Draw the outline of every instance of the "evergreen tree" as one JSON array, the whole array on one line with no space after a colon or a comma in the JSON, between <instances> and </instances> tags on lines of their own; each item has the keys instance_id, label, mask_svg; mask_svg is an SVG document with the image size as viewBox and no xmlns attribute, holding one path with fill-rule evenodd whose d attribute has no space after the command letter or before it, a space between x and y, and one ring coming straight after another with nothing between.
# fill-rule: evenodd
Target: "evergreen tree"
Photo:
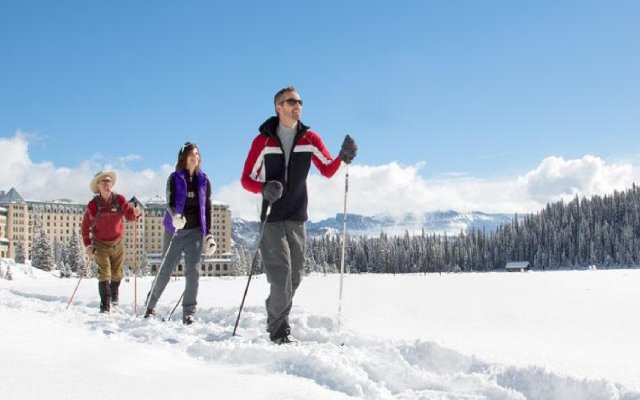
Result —
<instances>
[{"instance_id":1,"label":"evergreen tree","mask_svg":"<svg viewBox=\"0 0 640 400\"><path fill-rule=\"evenodd\" d=\"M70 278L72 275L70 267L66 264L65 263L61 263L59 267L60 273L60 278Z\"/></svg>"},{"instance_id":2,"label":"evergreen tree","mask_svg":"<svg viewBox=\"0 0 640 400\"><path fill-rule=\"evenodd\" d=\"M535 269L552 269L592 265L629 267L640 265L640 189L634 184L631 189L603 196L594 196L589 199L576 197L567 203L563 201L548 204L539 213L521 216L516 214L511 222L501 224L493 233L474 229L452 236L432 234L428 235L423 231L421 235L411 236L407 233L400 237L390 237L382 231L378 238L359 237L350 239L346 248L345 265L348 271L387 273L462 271L486 271L503 268L508 261L529 261ZM308 262L307 269L311 271L338 271L341 249L340 237L324 236L309 240L306 256Z\"/></svg>"},{"instance_id":3,"label":"evergreen tree","mask_svg":"<svg viewBox=\"0 0 640 400\"><path fill-rule=\"evenodd\" d=\"M62 270L62 252L64 247L67 247L62 243L56 238L57 239L54 239L52 248L53 254L53 258L55 266L60 270Z\"/></svg>"},{"instance_id":4,"label":"evergreen tree","mask_svg":"<svg viewBox=\"0 0 640 400\"><path fill-rule=\"evenodd\" d=\"M32 255L31 259L32 263L32 266L46 271L52 271L55 267L53 256L52 246L47 235L46 231L43 227L39 227L35 233L34 239L32 245L31 251Z\"/></svg>"},{"instance_id":5,"label":"evergreen tree","mask_svg":"<svg viewBox=\"0 0 640 400\"><path fill-rule=\"evenodd\" d=\"M65 244L61 247L60 262L66 264L64 265L69 266L70 262L69 261L69 243Z\"/></svg>"},{"instance_id":6,"label":"evergreen tree","mask_svg":"<svg viewBox=\"0 0 640 400\"><path fill-rule=\"evenodd\" d=\"M85 277L90 278L91 278L98 275L98 266L96 262L90 262L88 267L85 273Z\"/></svg>"},{"instance_id":7,"label":"evergreen tree","mask_svg":"<svg viewBox=\"0 0 640 400\"><path fill-rule=\"evenodd\" d=\"M255 275L261 274L264 273L264 264L262 256L261 251L258 250L255 254L252 255L252 260L253 262L253 257L255 257L255 267L253 273ZM251 269L251 264L250 267Z\"/></svg>"},{"instance_id":8,"label":"evergreen tree","mask_svg":"<svg viewBox=\"0 0 640 400\"><path fill-rule=\"evenodd\" d=\"M72 272L78 272L78 270L84 267L85 261L85 255L84 248L78 235L76 231L74 230L70 239L68 249L68 266Z\"/></svg>"},{"instance_id":9,"label":"evergreen tree","mask_svg":"<svg viewBox=\"0 0 640 400\"><path fill-rule=\"evenodd\" d=\"M247 254L243 246L236 245L233 249L232 264L235 265L235 269L234 274L237 275L248 275L250 267L249 262L246 255Z\"/></svg>"},{"instance_id":10,"label":"evergreen tree","mask_svg":"<svg viewBox=\"0 0 640 400\"><path fill-rule=\"evenodd\" d=\"M148 256L146 252L142 252L139 265L138 276L150 276L151 274L151 268L149 263Z\"/></svg>"},{"instance_id":11,"label":"evergreen tree","mask_svg":"<svg viewBox=\"0 0 640 400\"><path fill-rule=\"evenodd\" d=\"M19 240L16 244L15 252L15 256L14 260L16 263L23 264L25 263L25 253L24 244L22 240Z\"/></svg>"}]
</instances>

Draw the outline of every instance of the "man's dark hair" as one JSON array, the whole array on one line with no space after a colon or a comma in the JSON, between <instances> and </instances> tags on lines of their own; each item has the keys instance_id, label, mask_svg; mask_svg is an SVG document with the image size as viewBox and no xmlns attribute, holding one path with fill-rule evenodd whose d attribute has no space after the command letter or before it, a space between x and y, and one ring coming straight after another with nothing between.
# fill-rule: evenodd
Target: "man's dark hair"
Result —
<instances>
[{"instance_id":1,"label":"man's dark hair","mask_svg":"<svg viewBox=\"0 0 640 400\"><path fill-rule=\"evenodd\" d=\"M292 86L288 86L278 91L274 97L274 105L276 105L280 103L280 102L284 100L282 99L285 95L286 93L291 92L296 92L296 88Z\"/></svg>"}]
</instances>

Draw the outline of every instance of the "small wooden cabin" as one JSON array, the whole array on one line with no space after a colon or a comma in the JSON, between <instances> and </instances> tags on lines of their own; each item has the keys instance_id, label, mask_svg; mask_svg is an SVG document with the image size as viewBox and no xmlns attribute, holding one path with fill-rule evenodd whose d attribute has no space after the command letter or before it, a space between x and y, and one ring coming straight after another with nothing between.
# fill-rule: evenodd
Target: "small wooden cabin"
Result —
<instances>
[{"instance_id":1,"label":"small wooden cabin","mask_svg":"<svg viewBox=\"0 0 640 400\"><path fill-rule=\"evenodd\" d=\"M530 263L527 261L514 261L512 262L507 262L506 266L505 267L506 271L511 272L526 272L530 270L531 268Z\"/></svg>"}]
</instances>

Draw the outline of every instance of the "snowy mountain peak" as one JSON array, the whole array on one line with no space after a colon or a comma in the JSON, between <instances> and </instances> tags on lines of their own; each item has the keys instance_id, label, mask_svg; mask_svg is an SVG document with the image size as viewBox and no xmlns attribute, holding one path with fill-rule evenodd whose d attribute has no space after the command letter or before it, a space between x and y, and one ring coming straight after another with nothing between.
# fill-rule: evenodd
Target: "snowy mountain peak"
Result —
<instances>
[{"instance_id":1,"label":"snowy mountain peak","mask_svg":"<svg viewBox=\"0 0 640 400\"><path fill-rule=\"evenodd\" d=\"M411 235L421 234L423 231L428 234L435 233L439 234L458 235L461 231L465 232L472 228L483 229L493 231L500 224L511 221L512 216L508 214L489 214L477 211L465 213L452 210L428 212L422 214L408 213L396 216L386 215L366 216L354 214L347 214L347 224L350 235L354 235L374 237L379 236L381 232L391 236L403 235L407 233ZM343 213L338 213L335 217L316 222L309 222L307 225L308 235L315 236L329 233L333 230L342 231Z\"/></svg>"},{"instance_id":2,"label":"snowy mountain peak","mask_svg":"<svg viewBox=\"0 0 640 400\"><path fill-rule=\"evenodd\" d=\"M486 230L488 234L495 230L502 223L510 222L514 216L507 214L492 214L476 211L466 213L452 210L427 212L423 214L407 213L395 216L382 214L374 216L369 216L347 213L347 228L350 235L359 236L377 237L383 232L390 236L398 236L407 233L411 235L432 234L458 235L461 231L465 232L473 228ZM257 237L260 224L256 221L249 221L238 218L233 218L232 237L235 242L252 248ZM307 221L307 233L310 238L319 236L340 234L343 230L343 213L339 213L334 217L315 222Z\"/></svg>"}]
</instances>

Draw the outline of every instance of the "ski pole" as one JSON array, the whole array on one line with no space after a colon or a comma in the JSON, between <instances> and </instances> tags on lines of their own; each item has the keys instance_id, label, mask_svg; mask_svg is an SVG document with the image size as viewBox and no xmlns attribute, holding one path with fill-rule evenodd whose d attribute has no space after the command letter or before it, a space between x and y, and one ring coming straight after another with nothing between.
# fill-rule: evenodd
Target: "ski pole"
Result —
<instances>
[{"instance_id":1,"label":"ski pole","mask_svg":"<svg viewBox=\"0 0 640 400\"><path fill-rule=\"evenodd\" d=\"M184 296L184 290L176 303L174 307L166 319L166 321L170 321L173 314L182 300ZM165 320L164 318L163 321Z\"/></svg>"},{"instance_id":2,"label":"ski pole","mask_svg":"<svg viewBox=\"0 0 640 400\"><path fill-rule=\"evenodd\" d=\"M170 321L172 316L180 303L184 296L185 292L184 289L180 297L176 303L176 304L172 310L166 318L167 319L163 319L163 321ZM204 261L204 255L201 255L199 267L201 266ZM197 273L198 273L197 269L196 272ZM185 279L186 281L186 276Z\"/></svg>"},{"instance_id":3,"label":"ski pole","mask_svg":"<svg viewBox=\"0 0 640 400\"><path fill-rule=\"evenodd\" d=\"M260 250L260 246L265 228L269 214L269 210L271 206L270 202L267 207L267 211L263 221L261 227L260 233L257 242L257 247L253 255L251 266L247 282L237 316L233 331L232 336L236 336L236 331L238 326L241 314L246 297L257 260L257 255Z\"/></svg>"},{"instance_id":4,"label":"ski pole","mask_svg":"<svg viewBox=\"0 0 640 400\"><path fill-rule=\"evenodd\" d=\"M139 269L138 263L137 235L137 231L138 217L134 221L133 233L134 235L134 315L136 316L138 315L137 306L137 281L138 267Z\"/></svg>"},{"instance_id":5,"label":"ski pole","mask_svg":"<svg viewBox=\"0 0 640 400\"><path fill-rule=\"evenodd\" d=\"M164 254L157 272L146 300L145 303L145 313L148 308L149 303L154 290L157 283L158 277L164 266L164 263L167 255L173 242L175 237L176 237L178 230L176 229L171 238Z\"/></svg>"},{"instance_id":6,"label":"ski pole","mask_svg":"<svg viewBox=\"0 0 640 400\"><path fill-rule=\"evenodd\" d=\"M341 252L340 278L339 295L338 318L338 332L340 332L341 326L341 313L342 303L343 285L343 281L345 258L346 241L347 231L347 226L346 222L347 216L347 204L348 182L348 164L346 164L345 173L344 205L343 214L343 238Z\"/></svg>"},{"instance_id":7,"label":"ski pole","mask_svg":"<svg viewBox=\"0 0 640 400\"><path fill-rule=\"evenodd\" d=\"M87 270L92 260L89 260L86 265L82 271L80 275L80 277L74 290L70 298L66 307L67 311L75 295L84 276L85 271Z\"/></svg>"}]
</instances>

